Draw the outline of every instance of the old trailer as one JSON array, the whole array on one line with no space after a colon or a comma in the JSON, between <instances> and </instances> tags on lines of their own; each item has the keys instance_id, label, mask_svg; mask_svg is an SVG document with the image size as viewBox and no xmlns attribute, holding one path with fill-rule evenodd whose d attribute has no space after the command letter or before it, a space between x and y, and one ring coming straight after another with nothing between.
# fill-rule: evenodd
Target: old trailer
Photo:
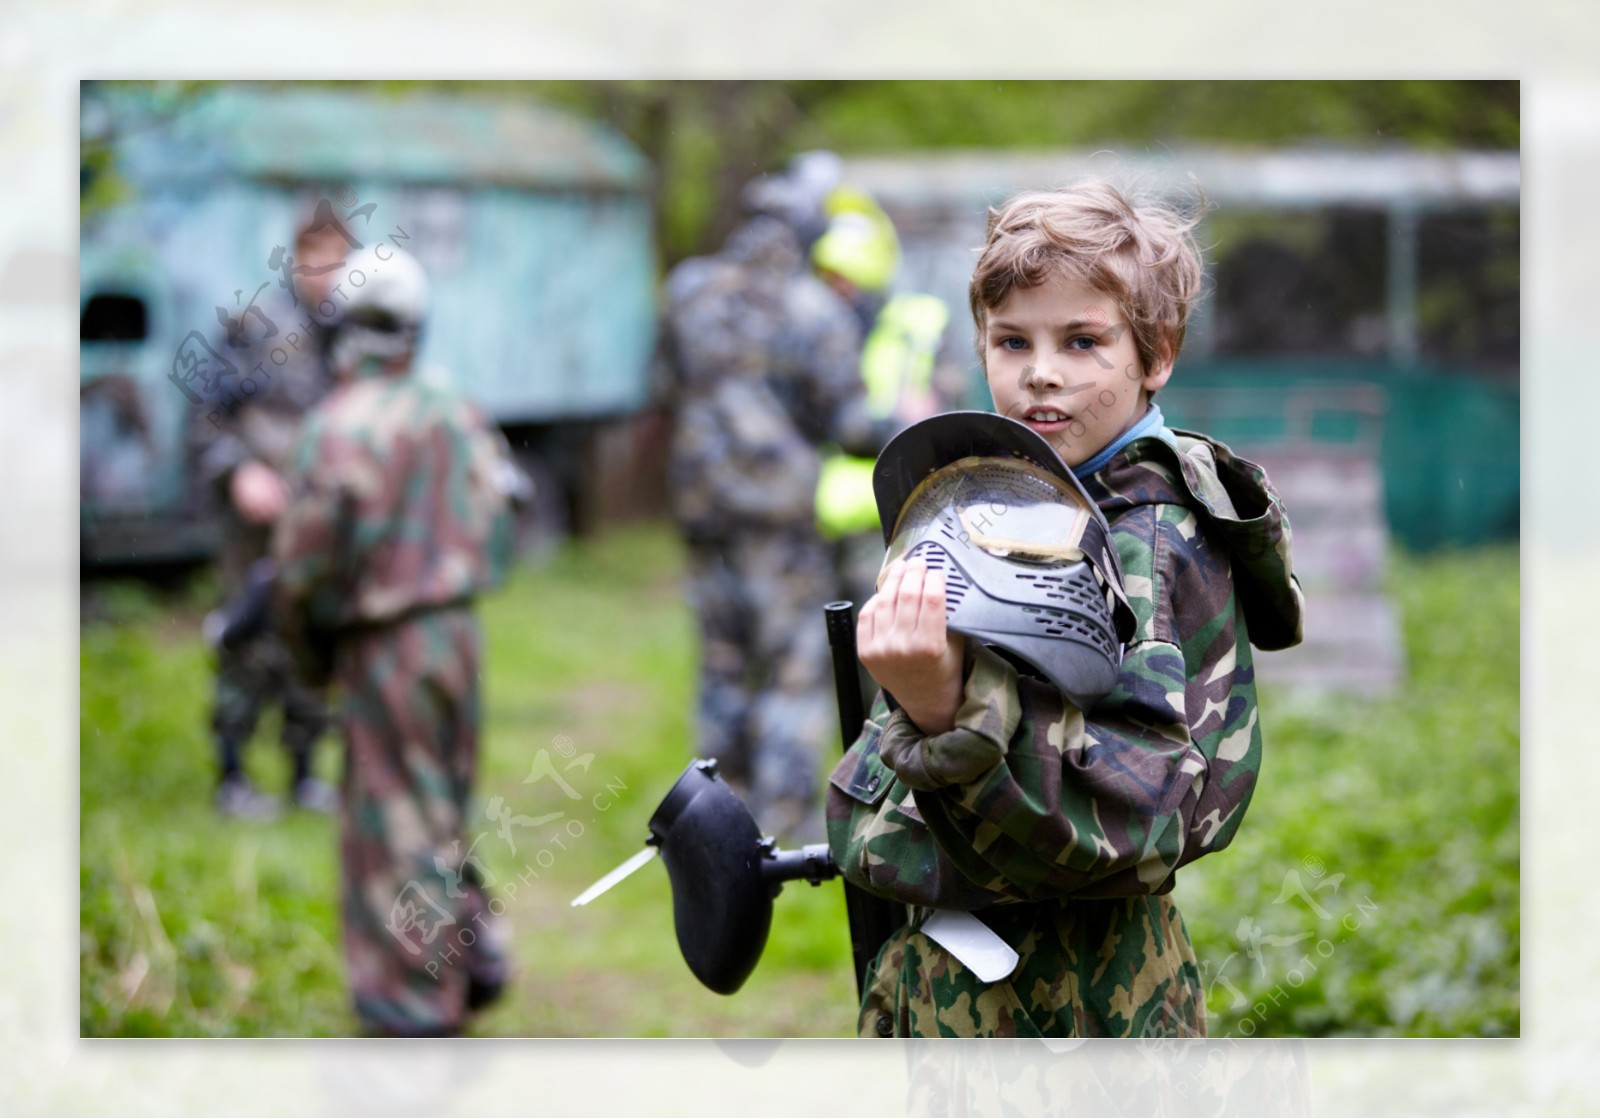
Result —
<instances>
[{"instance_id":1,"label":"old trailer","mask_svg":"<svg viewBox=\"0 0 1600 1119\"><path fill-rule=\"evenodd\" d=\"M81 512L83 560L89 564L175 560L205 555L212 535L185 450L185 424L197 401L195 370L232 357L229 342L304 334L300 320L273 311L296 228L314 213L337 223L354 245L387 240L415 254L430 274L434 303L419 359L430 375L449 377L501 423L538 484L538 529L555 529L590 514L605 480L628 470L632 425L647 403L656 280L648 162L623 136L529 101L491 101L417 92L395 95L333 86L220 85L199 87L162 100L148 83L99 83L83 88L84 141L106 157L85 162L85 179L110 176L116 189L93 192L114 200L86 209L81 236Z\"/></svg>"}]
</instances>

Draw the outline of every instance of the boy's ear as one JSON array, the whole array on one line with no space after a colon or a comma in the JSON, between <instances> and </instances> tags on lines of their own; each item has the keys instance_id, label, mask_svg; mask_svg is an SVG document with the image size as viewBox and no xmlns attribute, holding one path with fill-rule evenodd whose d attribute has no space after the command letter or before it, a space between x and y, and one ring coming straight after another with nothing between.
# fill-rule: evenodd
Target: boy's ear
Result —
<instances>
[{"instance_id":1,"label":"boy's ear","mask_svg":"<svg viewBox=\"0 0 1600 1119\"><path fill-rule=\"evenodd\" d=\"M1173 362L1170 345L1164 344L1158 350L1158 356L1141 381L1141 387L1147 392L1153 393L1164 386L1170 378L1173 370Z\"/></svg>"}]
</instances>

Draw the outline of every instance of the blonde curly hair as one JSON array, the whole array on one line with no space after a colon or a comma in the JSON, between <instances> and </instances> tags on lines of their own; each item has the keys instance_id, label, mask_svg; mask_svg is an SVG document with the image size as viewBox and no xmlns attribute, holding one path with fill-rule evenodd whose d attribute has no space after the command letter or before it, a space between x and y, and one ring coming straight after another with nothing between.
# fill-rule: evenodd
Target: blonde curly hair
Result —
<instances>
[{"instance_id":1,"label":"blonde curly hair","mask_svg":"<svg viewBox=\"0 0 1600 1119\"><path fill-rule=\"evenodd\" d=\"M987 235L970 283L969 294L980 360L984 353L987 315L1017 290L1031 288L1059 276L1114 296L1129 324L1139 357L1146 371L1178 357L1191 311L1199 297L1204 275L1201 253L1193 234L1203 212L1203 202L1187 215L1161 202L1132 200L1108 181L1091 181L1058 190L1024 193L989 211Z\"/></svg>"}]
</instances>

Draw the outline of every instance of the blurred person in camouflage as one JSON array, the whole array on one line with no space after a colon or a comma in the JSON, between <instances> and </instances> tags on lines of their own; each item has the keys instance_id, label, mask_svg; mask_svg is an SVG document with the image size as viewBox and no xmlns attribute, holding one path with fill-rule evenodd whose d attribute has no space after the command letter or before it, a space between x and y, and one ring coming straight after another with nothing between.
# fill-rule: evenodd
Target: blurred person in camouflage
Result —
<instances>
[{"instance_id":1,"label":"blurred person in camouflage","mask_svg":"<svg viewBox=\"0 0 1600 1119\"><path fill-rule=\"evenodd\" d=\"M831 564L815 523L814 502L822 444L832 442L859 454L874 454L894 431L894 423L870 418L858 370L860 334L851 310L808 270L806 253L824 227L822 204L836 177L825 160L802 159L787 172L754 179L743 191L744 220L715 256L682 261L667 278L664 347L676 417L668 471L675 515L688 543L689 590L699 620L701 667L698 698L698 748L746 800L765 831L785 838L820 839L819 758L835 726L826 636L820 609L831 594Z\"/></svg>"},{"instance_id":2,"label":"blurred person in camouflage","mask_svg":"<svg viewBox=\"0 0 1600 1119\"><path fill-rule=\"evenodd\" d=\"M254 299L234 317L217 310L227 332L225 353L235 354L240 369L192 410L189 422L190 447L199 485L218 507L221 532L220 571L224 603L243 595L251 566L266 555L273 527L282 513L287 495L285 477L306 413L330 388L326 349L328 328L336 312L331 297L352 241L325 201L298 231L291 255L274 254L285 275L260 304ZM282 705L281 740L291 760L291 799L298 807L332 812L337 798L330 786L312 777L313 747L328 723L323 696L300 678L277 635L269 628L234 646L212 641L217 659L211 721L219 765L216 807L226 815L262 820L276 814L277 800L256 790L245 773L243 752L265 707Z\"/></svg>"},{"instance_id":3,"label":"blurred person in camouflage","mask_svg":"<svg viewBox=\"0 0 1600 1119\"><path fill-rule=\"evenodd\" d=\"M829 844L847 880L910 907L910 918L883 946L870 970L857 1025L862 1036L1205 1036L1201 970L1171 893L1178 868L1232 841L1255 789L1262 748L1251 647L1279 650L1300 641L1304 610L1284 507L1262 470L1206 436L1167 428L1153 396L1171 377L1204 273L1192 231L1199 217L1127 197L1105 182L1018 197L994 212L969 290L985 372L999 417L959 413L927 422L1004 431L1034 468L1048 468L1047 484L1098 509L1120 573L1120 657L1107 659L1110 689L1080 700L999 652L1002 642L971 640L947 628L947 609L959 609L979 592L951 558L970 545L973 572L992 562L1016 567L1001 580L1018 597L1019 578L1056 602L1030 607L1018 628L1047 651L1074 647L1069 605L1097 600L1093 585L1075 601L1065 585L1086 553L1070 539L1040 534L1016 491L945 510L966 528L944 540L886 534L892 561L858 621L859 658L885 690L861 734L830 779ZM908 458L933 468L964 469L957 439L944 454ZM916 496L887 501L916 532L950 522L907 515ZM1009 945L1009 962L983 978L978 973ZM905 477L902 487L930 493L925 477Z\"/></svg>"},{"instance_id":4,"label":"blurred person in camouflage","mask_svg":"<svg viewBox=\"0 0 1600 1119\"><path fill-rule=\"evenodd\" d=\"M335 683L342 699L341 726L346 752L341 795L342 923L355 1011L369 1035L455 1035L470 1013L498 996L508 978L503 926L492 917L482 871L464 838L464 820L478 767L480 635L472 600L498 580L509 551L512 468L503 437L459 394L414 372L415 349L428 302L428 284L419 264L399 249L381 242L349 260L351 299L334 331L330 355L336 386L305 423L273 552L278 571L275 603L288 647L313 680Z\"/></svg>"}]
</instances>

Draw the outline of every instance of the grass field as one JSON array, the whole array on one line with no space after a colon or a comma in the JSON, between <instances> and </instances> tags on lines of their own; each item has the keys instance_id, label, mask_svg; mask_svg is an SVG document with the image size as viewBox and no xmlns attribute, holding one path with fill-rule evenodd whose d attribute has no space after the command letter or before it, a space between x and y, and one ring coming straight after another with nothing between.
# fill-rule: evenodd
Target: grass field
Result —
<instances>
[{"instance_id":1,"label":"grass field","mask_svg":"<svg viewBox=\"0 0 1600 1119\"><path fill-rule=\"evenodd\" d=\"M1393 575L1411 653L1409 687L1395 701L1308 702L1267 693L1262 704L1269 751L1260 789L1234 847L1181 873L1178 894L1203 963L1214 1035L1518 1033L1518 565L1510 547L1422 560L1397 557ZM666 872L651 865L584 910L567 905L580 890L641 846L648 816L689 757L694 655L691 620L678 589L681 555L669 531L645 526L570 546L536 569L524 569L480 607L487 635L485 755L471 840L508 905L518 970L514 992L474 1025L478 1034L550 1036L843 1036L854 1032L853 994L842 898L836 884L785 886L763 962L740 993L724 998L699 987L677 953ZM204 580L176 593L106 582L85 588L81 650L80 1024L84 1035L341 1035L355 1030L343 985L335 900L337 870L334 821L297 812L256 826L219 820L209 807L214 771L205 726L210 667L197 627L212 590ZM258 784L281 793L288 774L269 719L248 754ZM541 750L575 797L534 773ZM333 780L338 749L327 739L320 763ZM517 822L559 812L564 816L538 826ZM485 815L497 796L510 814Z\"/></svg>"}]
</instances>

